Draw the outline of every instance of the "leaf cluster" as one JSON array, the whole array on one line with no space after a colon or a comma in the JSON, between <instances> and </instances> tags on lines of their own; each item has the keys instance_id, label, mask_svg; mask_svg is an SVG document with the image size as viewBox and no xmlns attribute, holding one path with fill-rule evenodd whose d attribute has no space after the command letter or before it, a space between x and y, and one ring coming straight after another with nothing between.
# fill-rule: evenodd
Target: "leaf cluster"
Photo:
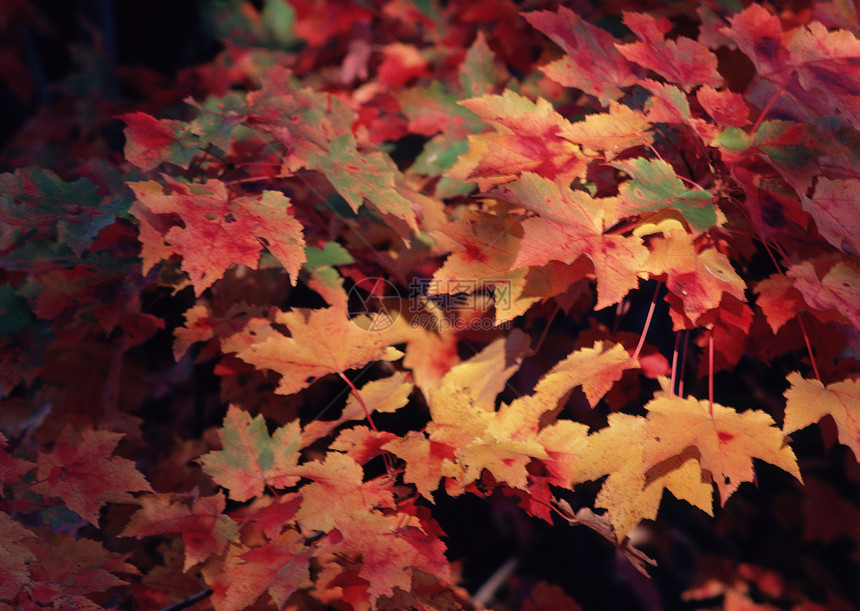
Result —
<instances>
[{"instance_id":1,"label":"leaf cluster","mask_svg":"<svg viewBox=\"0 0 860 611\"><path fill-rule=\"evenodd\" d=\"M199 601L220 611L267 607L321 609L577 608L589 588L531 583L527 595L475 592L448 549L446 503L473 496L515 512L518 528L564 532L583 525L643 576L627 578L632 598L646 589L638 579L659 576L691 519L722 552L695 558L697 574L668 595L694 602L718 598L726 607L769 603L794 608L850 607L860 514L855 501L860 443L860 34L856 10L837 0L797 12L765 4L628 2L620 12L598 3L579 3L576 11L550 3L231 1L208 4L205 21L222 39L212 61L179 72L167 93L146 69L92 71L106 58L93 50L85 96L133 85L144 100L108 96L86 113L75 77L56 87L60 100L7 145L2 162L15 169L0 176L0 520L0 606L28 608L156 608ZM839 564L822 586L753 553L732 552L731 538L754 528L748 499L819 575ZM8 11L7 24L42 18L24 8ZM105 136L122 125L122 153ZM71 134L61 144L44 125ZM819 560L840 544L837 561Z\"/></svg>"}]
</instances>

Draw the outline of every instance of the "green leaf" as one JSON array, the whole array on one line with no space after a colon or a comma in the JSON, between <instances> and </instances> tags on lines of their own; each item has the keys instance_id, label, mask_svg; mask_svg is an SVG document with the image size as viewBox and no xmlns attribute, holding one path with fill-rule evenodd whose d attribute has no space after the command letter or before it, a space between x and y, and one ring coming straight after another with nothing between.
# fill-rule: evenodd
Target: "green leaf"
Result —
<instances>
[{"instance_id":1,"label":"green leaf","mask_svg":"<svg viewBox=\"0 0 860 611\"><path fill-rule=\"evenodd\" d=\"M416 219L411 202L400 195L395 187L395 176L398 172L396 165L387 155L379 152L362 153L358 151L355 139L350 133L335 138L331 141L328 153L315 153L307 158L307 167L321 171L356 213L366 198L378 212L394 216L406 222L413 230L417 229Z\"/></svg>"},{"instance_id":2,"label":"green leaf","mask_svg":"<svg viewBox=\"0 0 860 611\"><path fill-rule=\"evenodd\" d=\"M674 208L682 214L692 229L698 233L704 232L717 223L716 211L712 203L712 196L708 191L687 189L684 184L676 175L671 165L661 160L650 160L643 158L636 158L612 163L611 165L629 174L632 180L620 186L619 191L622 202L630 213L657 211L667 208Z\"/></svg>"},{"instance_id":3,"label":"green leaf","mask_svg":"<svg viewBox=\"0 0 860 611\"><path fill-rule=\"evenodd\" d=\"M296 16L293 7L285 0L265 0L263 6L260 16L265 36L270 42L284 47L288 47L297 41L293 31Z\"/></svg>"},{"instance_id":4,"label":"green leaf","mask_svg":"<svg viewBox=\"0 0 860 611\"><path fill-rule=\"evenodd\" d=\"M309 270L314 270L320 267L327 266L333 266L354 263L355 259L352 256L343 246L336 242L331 241L326 243L322 249L311 247L306 247L306 255L307 261L304 267Z\"/></svg>"},{"instance_id":5,"label":"green leaf","mask_svg":"<svg viewBox=\"0 0 860 611\"><path fill-rule=\"evenodd\" d=\"M710 145L717 146L731 152L741 152L747 150L752 146L752 142L748 134L742 130L736 127L728 127L714 138Z\"/></svg>"}]
</instances>

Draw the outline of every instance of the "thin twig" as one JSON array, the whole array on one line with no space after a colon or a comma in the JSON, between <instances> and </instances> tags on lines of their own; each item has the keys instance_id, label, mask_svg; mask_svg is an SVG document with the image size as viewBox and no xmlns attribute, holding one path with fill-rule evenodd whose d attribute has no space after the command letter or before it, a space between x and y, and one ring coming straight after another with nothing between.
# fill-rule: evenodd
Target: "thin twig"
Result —
<instances>
[{"instance_id":1,"label":"thin twig","mask_svg":"<svg viewBox=\"0 0 860 611\"><path fill-rule=\"evenodd\" d=\"M207 588L183 600L163 608L159 611L181 611L182 609L186 609L199 602L207 598L213 594L213 589Z\"/></svg>"}]
</instances>

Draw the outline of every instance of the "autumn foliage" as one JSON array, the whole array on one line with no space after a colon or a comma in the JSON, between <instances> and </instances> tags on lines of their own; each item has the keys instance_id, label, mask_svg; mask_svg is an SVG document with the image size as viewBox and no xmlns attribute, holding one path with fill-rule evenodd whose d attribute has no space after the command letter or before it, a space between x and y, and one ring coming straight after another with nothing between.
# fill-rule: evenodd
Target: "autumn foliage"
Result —
<instances>
[{"instance_id":1,"label":"autumn foliage","mask_svg":"<svg viewBox=\"0 0 860 611\"><path fill-rule=\"evenodd\" d=\"M92 27L89 45L74 47L77 66L5 147L0 185L0 600L2 608L155 609L175 605L217 609L533 609L624 608L831 609L860 605L856 584L860 529L860 25L852 3L621 2L611 3L377 1L235 0L204 4L202 28L219 43L208 58L167 76L120 60ZM27 107L41 83L27 73L25 31L51 38L51 21L26 2L0 7L8 94ZM479 587L511 556L516 566L496 586ZM492 537L514 541L505 552L488 551Z\"/></svg>"}]
</instances>

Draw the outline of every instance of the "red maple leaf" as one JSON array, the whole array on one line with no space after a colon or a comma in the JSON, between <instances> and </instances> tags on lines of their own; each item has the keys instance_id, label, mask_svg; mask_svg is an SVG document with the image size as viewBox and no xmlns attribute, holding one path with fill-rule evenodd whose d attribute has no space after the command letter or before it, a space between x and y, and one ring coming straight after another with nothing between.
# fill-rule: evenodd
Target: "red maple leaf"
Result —
<instances>
[{"instance_id":1,"label":"red maple leaf","mask_svg":"<svg viewBox=\"0 0 860 611\"><path fill-rule=\"evenodd\" d=\"M79 436L68 426L50 453L40 452L38 460L38 477L45 481L33 489L39 492L60 497L70 509L92 524L98 527L99 511L108 502L137 503L130 492L153 491L144 477L136 468L132 460L111 456L124 434L88 429Z\"/></svg>"}]
</instances>

